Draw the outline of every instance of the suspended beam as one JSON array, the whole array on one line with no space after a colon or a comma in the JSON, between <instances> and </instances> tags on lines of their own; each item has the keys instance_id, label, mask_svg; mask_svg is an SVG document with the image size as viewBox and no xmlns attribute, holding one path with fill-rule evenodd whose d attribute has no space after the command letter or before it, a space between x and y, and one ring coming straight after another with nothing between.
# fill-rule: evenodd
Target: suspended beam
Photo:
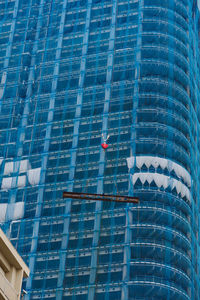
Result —
<instances>
[{"instance_id":1,"label":"suspended beam","mask_svg":"<svg viewBox=\"0 0 200 300\"><path fill-rule=\"evenodd\" d=\"M68 198L72 199L85 200L100 201L104 201L113 202L111 201L118 202L133 203L137 204L139 202L139 198L135 197L126 196L116 195L95 194L81 193L67 192L63 192L63 198Z\"/></svg>"}]
</instances>

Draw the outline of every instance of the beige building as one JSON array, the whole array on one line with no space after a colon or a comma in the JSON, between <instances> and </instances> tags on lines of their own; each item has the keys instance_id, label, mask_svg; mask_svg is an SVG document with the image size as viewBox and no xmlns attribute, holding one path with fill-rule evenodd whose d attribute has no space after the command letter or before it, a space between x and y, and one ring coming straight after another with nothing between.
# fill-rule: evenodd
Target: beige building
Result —
<instances>
[{"instance_id":1,"label":"beige building","mask_svg":"<svg viewBox=\"0 0 200 300\"><path fill-rule=\"evenodd\" d=\"M0 230L0 300L19 300L20 298L21 289L22 281L23 277L28 277L29 275L29 270L28 268L22 259L8 239L5 235L1 229Z\"/></svg>"}]
</instances>

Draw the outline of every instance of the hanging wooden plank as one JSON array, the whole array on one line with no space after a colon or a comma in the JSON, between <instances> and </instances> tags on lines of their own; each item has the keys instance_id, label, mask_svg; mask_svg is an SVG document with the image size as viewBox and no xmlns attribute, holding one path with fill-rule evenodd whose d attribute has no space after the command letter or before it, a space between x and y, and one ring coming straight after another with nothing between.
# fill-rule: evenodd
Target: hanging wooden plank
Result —
<instances>
[{"instance_id":1,"label":"hanging wooden plank","mask_svg":"<svg viewBox=\"0 0 200 300\"><path fill-rule=\"evenodd\" d=\"M108 201L112 202L112 201L116 202L135 203L135 204L139 203L139 198L137 197L126 196L118 195L114 195L96 194L83 193L67 192L63 192L63 198L67 198L74 199L82 200L101 201Z\"/></svg>"}]
</instances>

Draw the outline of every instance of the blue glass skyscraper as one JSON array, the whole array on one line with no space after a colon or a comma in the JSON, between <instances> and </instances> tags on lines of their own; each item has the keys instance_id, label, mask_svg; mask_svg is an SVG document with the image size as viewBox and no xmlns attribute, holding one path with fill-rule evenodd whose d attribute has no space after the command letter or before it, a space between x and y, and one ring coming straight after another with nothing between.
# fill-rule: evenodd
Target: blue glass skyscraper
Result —
<instances>
[{"instance_id":1,"label":"blue glass skyscraper","mask_svg":"<svg viewBox=\"0 0 200 300\"><path fill-rule=\"evenodd\" d=\"M27 294L24 299L91 300L200 300L200 268L199 264L200 154L200 83L199 46L200 2L195 0L13 0L2 0L0 4L0 137L0 220L2 227L30 268L30 276L24 284ZM139 197L139 204L74 200L63 199L63 191L105 194L132 195ZM101 148L102 134L110 137L106 151Z\"/></svg>"}]
</instances>

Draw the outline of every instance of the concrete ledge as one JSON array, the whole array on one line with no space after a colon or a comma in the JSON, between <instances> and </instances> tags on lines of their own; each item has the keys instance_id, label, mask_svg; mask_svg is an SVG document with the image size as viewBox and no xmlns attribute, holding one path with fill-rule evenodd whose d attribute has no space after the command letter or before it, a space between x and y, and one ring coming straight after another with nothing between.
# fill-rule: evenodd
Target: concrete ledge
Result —
<instances>
[{"instance_id":1,"label":"concrete ledge","mask_svg":"<svg viewBox=\"0 0 200 300\"><path fill-rule=\"evenodd\" d=\"M20 300L21 289L23 277L29 277L29 269L23 260L1 229L0 230L0 300Z\"/></svg>"},{"instance_id":2,"label":"concrete ledge","mask_svg":"<svg viewBox=\"0 0 200 300\"><path fill-rule=\"evenodd\" d=\"M18 294L7 279L5 277L1 270L0 271L0 296L1 294L0 299L2 295L3 299L10 299L17 300L19 295Z\"/></svg>"},{"instance_id":3,"label":"concrete ledge","mask_svg":"<svg viewBox=\"0 0 200 300\"><path fill-rule=\"evenodd\" d=\"M21 257L8 239L1 229L0 230L0 252L1 256L0 257L0 261L2 256L8 261L10 265L12 265L18 270L22 269L24 274L23 278L24 277L28 277L30 272L29 269Z\"/></svg>"}]
</instances>

